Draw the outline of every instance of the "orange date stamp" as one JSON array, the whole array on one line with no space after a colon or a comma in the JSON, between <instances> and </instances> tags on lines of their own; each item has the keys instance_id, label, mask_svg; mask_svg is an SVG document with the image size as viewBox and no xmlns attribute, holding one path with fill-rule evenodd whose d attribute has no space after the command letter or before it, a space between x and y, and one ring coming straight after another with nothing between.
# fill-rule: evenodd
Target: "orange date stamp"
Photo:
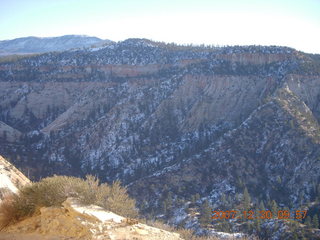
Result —
<instances>
[{"instance_id":1,"label":"orange date stamp","mask_svg":"<svg viewBox=\"0 0 320 240\"><path fill-rule=\"evenodd\" d=\"M246 211L241 211L231 210L229 211L212 211L212 214L211 219L234 219L241 218L250 220L257 219L304 219L307 215L307 211L305 210L297 210L293 212L291 212L288 210L280 210L275 213L276 214L273 213L269 210L264 210L258 211L256 212L252 210Z\"/></svg>"}]
</instances>

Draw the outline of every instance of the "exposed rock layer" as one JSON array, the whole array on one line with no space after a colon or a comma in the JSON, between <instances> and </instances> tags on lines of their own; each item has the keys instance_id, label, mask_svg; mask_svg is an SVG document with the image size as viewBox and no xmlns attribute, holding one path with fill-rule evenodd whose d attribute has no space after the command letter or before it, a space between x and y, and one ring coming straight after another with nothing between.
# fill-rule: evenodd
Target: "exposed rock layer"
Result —
<instances>
[{"instance_id":1,"label":"exposed rock layer","mask_svg":"<svg viewBox=\"0 0 320 240\"><path fill-rule=\"evenodd\" d=\"M178 200L188 201L190 196L198 193L202 198L218 204L223 192L233 198L247 186L253 199L276 199L279 203L295 205L316 198L315 186L319 183L319 161L320 71L319 56L305 54L285 47L264 47L258 46L214 48L166 45L145 40L130 39L104 48L45 54L15 61L5 61L0 64L0 121L23 134L18 142L3 141L0 151L13 159L19 166L30 167L30 172L37 177L54 173L80 175L93 173L105 181L122 180L137 199L144 212L163 211L163 199L171 193L177 208L183 205Z\"/></svg>"}]
</instances>

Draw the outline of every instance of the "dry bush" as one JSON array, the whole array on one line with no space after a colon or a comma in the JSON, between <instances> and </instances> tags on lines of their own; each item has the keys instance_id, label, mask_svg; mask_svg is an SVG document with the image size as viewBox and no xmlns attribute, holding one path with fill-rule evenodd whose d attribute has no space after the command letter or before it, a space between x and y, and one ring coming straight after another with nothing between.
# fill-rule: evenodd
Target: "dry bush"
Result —
<instances>
[{"instance_id":1,"label":"dry bush","mask_svg":"<svg viewBox=\"0 0 320 240\"><path fill-rule=\"evenodd\" d=\"M135 201L129 197L125 188L121 187L120 182L116 182L112 185L104 184L99 185L99 180L92 176L87 176L85 180L76 177L58 176L54 176L43 179L39 182L34 183L22 187L17 195L13 195L10 199L5 200L0 206L0 210L3 220L1 220L0 226L6 226L19 220L27 216L30 216L39 212L38 210L42 207L59 206L69 197L74 197L80 200L81 203L86 204L93 204L98 205L116 213L128 217L137 217L137 211L135 207Z\"/></svg>"},{"instance_id":2,"label":"dry bush","mask_svg":"<svg viewBox=\"0 0 320 240\"><path fill-rule=\"evenodd\" d=\"M78 184L74 189L78 198L82 204L87 204L85 205L93 204L97 204L98 197L100 190L101 192L101 187L99 181L99 179L91 175L87 175L86 178L85 182L81 179L84 183L85 184ZM69 187L72 188L72 186Z\"/></svg>"},{"instance_id":3,"label":"dry bush","mask_svg":"<svg viewBox=\"0 0 320 240\"><path fill-rule=\"evenodd\" d=\"M86 184L84 180L77 178L73 177L61 176L55 176L43 179L39 182L34 183L26 186L20 189L19 196L21 203L26 210L26 211L30 211L25 215L33 214L36 210L42 207L59 206L69 197L76 197L86 190Z\"/></svg>"},{"instance_id":4,"label":"dry bush","mask_svg":"<svg viewBox=\"0 0 320 240\"><path fill-rule=\"evenodd\" d=\"M194 233L194 231L190 229L186 229L182 228L181 229L177 229L176 232L181 235L179 236L184 239L188 239L193 240L195 238Z\"/></svg>"},{"instance_id":5,"label":"dry bush","mask_svg":"<svg viewBox=\"0 0 320 240\"><path fill-rule=\"evenodd\" d=\"M121 221L127 225L125 226L130 225L134 225L139 223L140 222L136 219L130 218L124 218L126 219Z\"/></svg>"},{"instance_id":6,"label":"dry bush","mask_svg":"<svg viewBox=\"0 0 320 240\"><path fill-rule=\"evenodd\" d=\"M15 222L18 217L17 216L17 212L15 207L13 203L14 203L16 196L13 194L9 195L6 195L0 205L0 230L9 225Z\"/></svg>"},{"instance_id":7,"label":"dry bush","mask_svg":"<svg viewBox=\"0 0 320 240\"><path fill-rule=\"evenodd\" d=\"M173 232L177 230L173 227L158 220L147 220L146 219L145 224L150 226L153 227L158 228L163 230Z\"/></svg>"},{"instance_id":8,"label":"dry bush","mask_svg":"<svg viewBox=\"0 0 320 240\"><path fill-rule=\"evenodd\" d=\"M129 197L126 188L121 187L121 183L119 181L115 181L111 186L107 184L101 184L99 187L96 204L108 210L123 216L127 217L134 218L138 216L138 213L135 207L135 200Z\"/></svg>"}]
</instances>

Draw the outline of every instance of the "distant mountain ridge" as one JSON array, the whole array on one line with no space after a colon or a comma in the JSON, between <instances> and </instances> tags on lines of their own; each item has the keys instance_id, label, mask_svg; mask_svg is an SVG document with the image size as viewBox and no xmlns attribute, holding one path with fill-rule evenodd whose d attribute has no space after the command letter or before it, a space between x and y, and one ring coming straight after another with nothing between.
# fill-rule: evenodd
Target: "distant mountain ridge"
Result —
<instances>
[{"instance_id":1,"label":"distant mountain ridge","mask_svg":"<svg viewBox=\"0 0 320 240\"><path fill-rule=\"evenodd\" d=\"M113 42L109 40L103 40L99 38L83 35L65 35L58 37L46 37L44 38L31 36L29 37L18 38L10 40L6 40L0 41L0 55L23 54L28 54L41 53L55 51L63 51L75 48L89 47L93 45L106 44Z\"/></svg>"}]
</instances>

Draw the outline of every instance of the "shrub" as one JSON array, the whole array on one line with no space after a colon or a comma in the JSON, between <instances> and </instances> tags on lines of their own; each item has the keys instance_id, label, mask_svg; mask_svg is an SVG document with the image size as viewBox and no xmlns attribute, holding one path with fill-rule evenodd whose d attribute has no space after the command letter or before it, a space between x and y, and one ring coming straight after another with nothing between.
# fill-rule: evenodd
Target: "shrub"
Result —
<instances>
[{"instance_id":1,"label":"shrub","mask_svg":"<svg viewBox=\"0 0 320 240\"><path fill-rule=\"evenodd\" d=\"M135 208L135 200L130 198L125 188L121 187L121 185L120 181L116 181L110 186L107 184L101 184L97 195L97 200L96 204L106 209L116 213L123 216L130 217L136 217L138 216L137 212Z\"/></svg>"},{"instance_id":2,"label":"shrub","mask_svg":"<svg viewBox=\"0 0 320 240\"><path fill-rule=\"evenodd\" d=\"M167 224L166 224L159 220L146 220L145 223L146 224L153 227L161 229L166 231L173 232L177 230L173 227Z\"/></svg>"},{"instance_id":3,"label":"shrub","mask_svg":"<svg viewBox=\"0 0 320 240\"><path fill-rule=\"evenodd\" d=\"M5 227L15 222L18 217L18 215L17 217L18 212L14 204L16 196L16 195L11 194L13 195L6 195L0 205L0 230Z\"/></svg>"},{"instance_id":4,"label":"shrub","mask_svg":"<svg viewBox=\"0 0 320 240\"><path fill-rule=\"evenodd\" d=\"M29 185L22 187L17 195L13 195L1 203L0 207L0 211L2 214L2 219L0 219L0 226L4 227L23 218L34 214L38 214L41 207L60 206L69 197L74 197L84 204L95 204L120 215L127 217L137 217L137 211L135 207L135 201L129 197L125 188L121 187L121 184L118 180L111 185L105 183L103 184L99 184L99 180L92 176L87 176L85 180L76 177L60 176L54 176L43 179L39 182L33 183Z\"/></svg>"}]
</instances>

